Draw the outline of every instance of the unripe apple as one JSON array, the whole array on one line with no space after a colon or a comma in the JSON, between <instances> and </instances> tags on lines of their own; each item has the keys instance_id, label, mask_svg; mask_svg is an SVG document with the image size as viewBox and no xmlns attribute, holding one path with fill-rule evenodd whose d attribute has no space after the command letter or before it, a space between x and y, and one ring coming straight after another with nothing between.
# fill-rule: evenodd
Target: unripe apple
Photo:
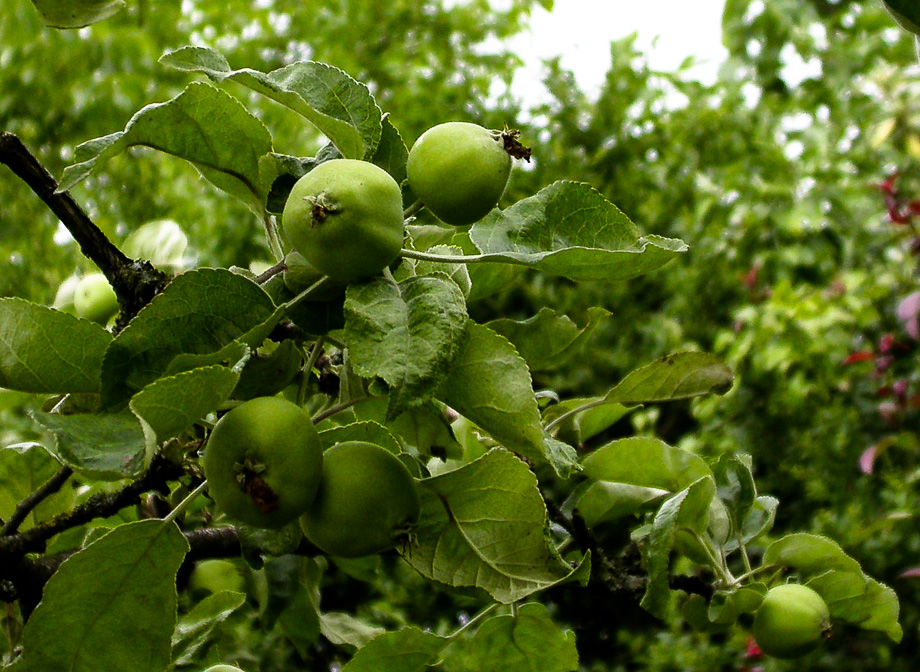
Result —
<instances>
[{"instance_id":1,"label":"unripe apple","mask_svg":"<svg viewBox=\"0 0 920 672\"><path fill-rule=\"evenodd\" d=\"M82 278L77 275L72 275L63 281L56 292L52 307L59 310L73 314L75 315L74 300L76 289Z\"/></svg>"},{"instance_id":2,"label":"unripe apple","mask_svg":"<svg viewBox=\"0 0 920 672\"><path fill-rule=\"evenodd\" d=\"M824 599L814 590L801 584L784 584L770 589L754 616L753 633L756 643L765 654L779 658L795 658L800 657L815 649L830 630L829 611Z\"/></svg>"},{"instance_id":3,"label":"unripe apple","mask_svg":"<svg viewBox=\"0 0 920 672\"><path fill-rule=\"evenodd\" d=\"M218 559L206 559L197 562L189 578L189 586L190 590L204 591L211 593L226 591L245 592L246 584L238 566L228 560Z\"/></svg>"},{"instance_id":4,"label":"unripe apple","mask_svg":"<svg viewBox=\"0 0 920 672\"><path fill-rule=\"evenodd\" d=\"M286 269L283 275L284 284L293 294L298 294L305 290L322 278L324 274L306 260L303 255L294 249L285 256ZM344 294L346 284L339 281L331 281L310 295L310 301L323 301L340 299Z\"/></svg>"},{"instance_id":5,"label":"unripe apple","mask_svg":"<svg viewBox=\"0 0 920 672\"><path fill-rule=\"evenodd\" d=\"M507 184L511 167L511 157L505 147L505 135L468 122L447 122L428 129L416 141L410 150L406 166L409 185L424 205L441 221L455 225L467 225L479 220L496 206Z\"/></svg>"},{"instance_id":6,"label":"unripe apple","mask_svg":"<svg viewBox=\"0 0 920 672\"><path fill-rule=\"evenodd\" d=\"M315 497L322 470L322 449L319 436L309 416L300 406L279 397L261 397L244 402L221 417L210 434L205 450L203 465L211 497L229 517L256 527L279 528L297 519L309 506Z\"/></svg>"},{"instance_id":7,"label":"unripe apple","mask_svg":"<svg viewBox=\"0 0 920 672\"><path fill-rule=\"evenodd\" d=\"M75 289L73 299L75 314L79 317L104 325L119 312L119 306L116 294L106 278L102 273L93 273L85 276L80 280Z\"/></svg>"},{"instance_id":8,"label":"unripe apple","mask_svg":"<svg viewBox=\"0 0 920 672\"><path fill-rule=\"evenodd\" d=\"M420 518L420 499L415 481L408 469L396 455L375 444L359 441L342 442L324 451L322 476L316 498L299 522L305 536L326 554L339 557L359 557L383 552L411 540Z\"/></svg>"},{"instance_id":9,"label":"unripe apple","mask_svg":"<svg viewBox=\"0 0 920 672\"><path fill-rule=\"evenodd\" d=\"M349 159L335 159L319 164L295 183L282 212L282 227L289 244L323 274L346 283L366 279L378 274L398 257L403 244L404 232L401 188L385 170L369 162Z\"/></svg>"}]
</instances>

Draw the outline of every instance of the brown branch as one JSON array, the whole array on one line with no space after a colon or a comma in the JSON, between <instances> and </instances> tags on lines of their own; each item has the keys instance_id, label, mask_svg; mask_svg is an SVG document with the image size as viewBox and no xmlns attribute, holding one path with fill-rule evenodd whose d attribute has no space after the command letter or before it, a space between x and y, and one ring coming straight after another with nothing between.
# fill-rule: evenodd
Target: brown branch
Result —
<instances>
[{"instance_id":1,"label":"brown branch","mask_svg":"<svg viewBox=\"0 0 920 672\"><path fill-rule=\"evenodd\" d=\"M28 553L43 553L47 541L64 531L77 527L98 518L104 518L114 515L123 509L137 504L141 495L148 491L163 488L170 480L176 480L183 472L180 466L161 456L156 456L149 469L138 479L114 492L98 493L89 498L86 502L39 525L24 532L0 538L0 580L7 578L5 570Z\"/></svg>"},{"instance_id":2,"label":"brown branch","mask_svg":"<svg viewBox=\"0 0 920 672\"><path fill-rule=\"evenodd\" d=\"M58 492L74 471L65 465L52 477L18 504L12 516L0 530L0 536L7 536L15 533L31 511L49 496Z\"/></svg>"},{"instance_id":3,"label":"brown branch","mask_svg":"<svg viewBox=\"0 0 920 672\"><path fill-rule=\"evenodd\" d=\"M98 266L113 285L120 269L130 264L132 260L125 255L111 242L67 192L57 193L58 184L51 174L25 146L17 136L7 132L0 132L0 161L6 165L32 189L62 222L80 246L82 252Z\"/></svg>"},{"instance_id":4,"label":"brown branch","mask_svg":"<svg viewBox=\"0 0 920 672\"><path fill-rule=\"evenodd\" d=\"M0 132L0 162L6 165L33 190L66 227L80 247L82 253L99 267L114 289L119 299L121 315L116 326L118 331L162 289L170 279L166 274L156 269L147 260L132 260L113 244L75 201L68 192L57 192L58 184L50 173L22 142L17 136L7 132Z\"/></svg>"}]
</instances>

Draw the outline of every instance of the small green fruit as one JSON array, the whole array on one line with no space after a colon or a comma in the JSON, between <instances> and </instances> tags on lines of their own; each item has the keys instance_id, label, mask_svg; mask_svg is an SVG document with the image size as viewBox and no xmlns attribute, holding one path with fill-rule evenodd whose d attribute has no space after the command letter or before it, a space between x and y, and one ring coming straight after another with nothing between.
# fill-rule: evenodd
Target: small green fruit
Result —
<instances>
[{"instance_id":1,"label":"small green fruit","mask_svg":"<svg viewBox=\"0 0 920 672\"><path fill-rule=\"evenodd\" d=\"M401 189L395 180L384 170L369 162L347 159L335 159L319 164L295 183L282 212L282 227L289 243L316 269L336 280L351 282L366 279L378 274L398 257L403 244L404 232Z\"/></svg>"},{"instance_id":2,"label":"small green fruit","mask_svg":"<svg viewBox=\"0 0 920 672\"><path fill-rule=\"evenodd\" d=\"M189 578L189 588L194 591L201 591L211 593L224 591L245 592L246 584L238 566L229 560L215 559L206 559L196 563L194 568Z\"/></svg>"},{"instance_id":3,"label":"small green fruit","mask_svg":"<svg viewBox=\"0 0 920 672\"><path fill-rule=\"evenodd\" d=\"M322 448L318 434L306 412L296 404L279 397L261 397L244 402L227 413L217 422L208 440L203 461L209 492L219 508L232 518L255 527L278 528L296 520L311 504L316 494L322 470Z\"/></svg>"},{"instance_id":4,"label":"small green fruit","mask_svg":"<svg viewBox=\"0 0 920 672\"><path fill-rule=\"evenodd\" d=\"M235 666L224 664L219 664L208 668L203 672L244 672L243 670Z\"/></svg>"},{"instance_id":5,"label":"small green fruit","mask_svg":"<svg viewBox=\"0 0 920 672\"><path fill-rule=\"evenodd\" d=\"M55 309L73 314L75 315L74 300L76 289L82 278L76 275L72 275L61 283L56 293L52 306Z\"/></svg>"},{"instance_id":6,"label":"small green fruit","mask_svg":"<svg viewBox=\"0 0 920 672\"><path fill-rule=\"evenodd\" d=\"M814 590L806 586L798 584L785 584L773 588L768 592L755 615L753 627L753 635L758 646L765 654L779 658L798 658L815 649L830 629L829 610L822 597Z\"/></svg>"},{"instance_id":7,"label":"small green fruit","mask_svg":"<svg viewBox=\"0 0 920 672\"><path fill-rule=\"evenodd\" d=\"M433 214L445 223L456 225L467 225L479 220L496 206L507 184L511 167L511 157L505 149L502 133L490 131L476 124L464 122L448 122L430 128L419 137L410 150L407 162L408 181L415 194Z\"/></svg>"},{"instance_id":8,"label":"small green fruit","mask_svg":"<svg viewBox=\"0 0 920 672\"><path fill-rule=\"evenodd\" d=\"M116 294L106 278L102 273L93 273L85 276L80 280L75 289L73 299L75 314L79 317L104 325L119 312L119 306Z\"/></svg>"},{"instance_id":9,"label":"small green fruit","mask_svg":"<svg viewBox=\"0 0 920 672\"><path fill-rule=\"evenodd\" d=\"M410 540L419 521L420 501L414 478L397 456L383 448L368 442L352 441L337 444L324 453L322 477L316 499L299 521L306 537L326 554L339 557L361 557L386 551Z\"/></svg>"}]
</instances>

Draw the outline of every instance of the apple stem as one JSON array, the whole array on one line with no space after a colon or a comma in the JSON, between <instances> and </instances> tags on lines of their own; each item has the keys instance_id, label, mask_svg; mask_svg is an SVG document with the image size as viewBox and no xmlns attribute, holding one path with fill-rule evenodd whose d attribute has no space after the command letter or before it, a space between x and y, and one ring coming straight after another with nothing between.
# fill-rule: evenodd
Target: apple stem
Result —
<instances>
[{"instance_id":1,"label":"apple stem","mask_svg":"<svg viewBox=\"0 0 920 672\"><path fill-rule=\"evenodd\" d=\"M425 207L421 200L417 200L403 211L403 215L405 221L413 217Z\"/></svg>"},{"instance_id":2,"label":"apple stem","mask_svg":"<svg viewBox=\"0 0 920 672\"><path fill-rule=\"evenodd\" d=\"M611 402L605 399L600 399L595 401L586 403L564 413L550 422L544 427L544 431L549 432L563 422L571 417L589 409L609 403L618 403L616 402Z\"/></svg>"},{"instance_id":3,"label":"apple stem","mask_svg":"<svg viewBox=\"0 0 920 672\"><path fill-rule=\"evenodd\" d=\"M279 262L284 259L284 253L282 248L280 236L276 218L272 215L266 213L263 219L268 245L271 252L276 261Z\"/></svg>"},{"instance_id":4,"label":"apple stem","mask_svg":"<svg viewBox=\"0 0 920 672\"><path fill-rule=\"evenodd\" d=\"M325 336L320 336L314 343L304 366L302 370L303 374L302 380L298 392L298 405L302 407L305 405L308 388L308 384L311 372L321 353L325 342Z\"/></svg>"},{"instance_id":5,"label":"apple stem","mask_svg":"<svg viewBox=\"0 0 920 672\"><path fill-rule=\"evenodd\" d=\"M311 418L314 425L315 425L328 418L361 402L373 400L375 397L368 395L367 396L357 397L328 408L318 413Z\"/></svg>"},{"instance_id":6,"label":"apple stem","mask_svg":"<svg viewBox=\"0 0 920 672\"><path fill-rule=\"evenodd\" d=\"M493 603L483 609L452 633L446 636L446 639L450 640L454 640L459 637L462 633L475 626L498 607L499 603Z\"/></svg>"},{"instance_id":7,"label":"apple stem","mask_svg":"<svg viewBox=\"0 0 920 672\"><path fill-rule=\"evenodd\" d=\"M303 301L307 299L322 287L332 281L328 276L324 276L293 298L280 306L283 310L286 313Z\"/></svg>"},{"instance_id":8,"label":"apple stem","mask_svg":"<svg viewBox=\"0 0 920 672\"><path fill-rule=\"evenodd\" d=\"M191 504L207 487L208 482L205 480L198 486L175 507L164 519L164 523L174 522Z\"/></svg>"}]
</instances>

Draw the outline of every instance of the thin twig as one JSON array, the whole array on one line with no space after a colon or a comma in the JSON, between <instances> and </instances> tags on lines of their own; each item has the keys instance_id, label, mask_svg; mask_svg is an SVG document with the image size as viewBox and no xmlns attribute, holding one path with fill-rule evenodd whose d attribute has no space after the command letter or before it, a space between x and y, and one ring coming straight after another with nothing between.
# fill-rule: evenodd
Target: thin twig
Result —
<instances>
[{"instance_id":1,"label":"thin twig","mask_svg":"<svg viewBox=\"0 0 920 672\"><path fill-rule=\"evenodd\" d=\"M48 497L58 491L74 472L69 467L64 466L52 477L18 504L14 513L0 531L0 536L7 536L15 533L26 518L38 505Z\"/></svg>"},{"instance_id":2,"label":"thin twig","mask_svg":"<svg viewBox=\"0 0 920 672\"><path fill-rule=\"evenodd\" d=\"M141 494L160 488L182 475L182 467L159 455L153 461L149 469L139 478L117 491L98 493L89 498L86 502L39 525L24 532L0 538L0 579L4 578L4 568L26 553L43 552L47 541L64 531L77 527L98 518L104 518L114 515L123 509L136 504Z\"/></svg>"}]
</instances>

